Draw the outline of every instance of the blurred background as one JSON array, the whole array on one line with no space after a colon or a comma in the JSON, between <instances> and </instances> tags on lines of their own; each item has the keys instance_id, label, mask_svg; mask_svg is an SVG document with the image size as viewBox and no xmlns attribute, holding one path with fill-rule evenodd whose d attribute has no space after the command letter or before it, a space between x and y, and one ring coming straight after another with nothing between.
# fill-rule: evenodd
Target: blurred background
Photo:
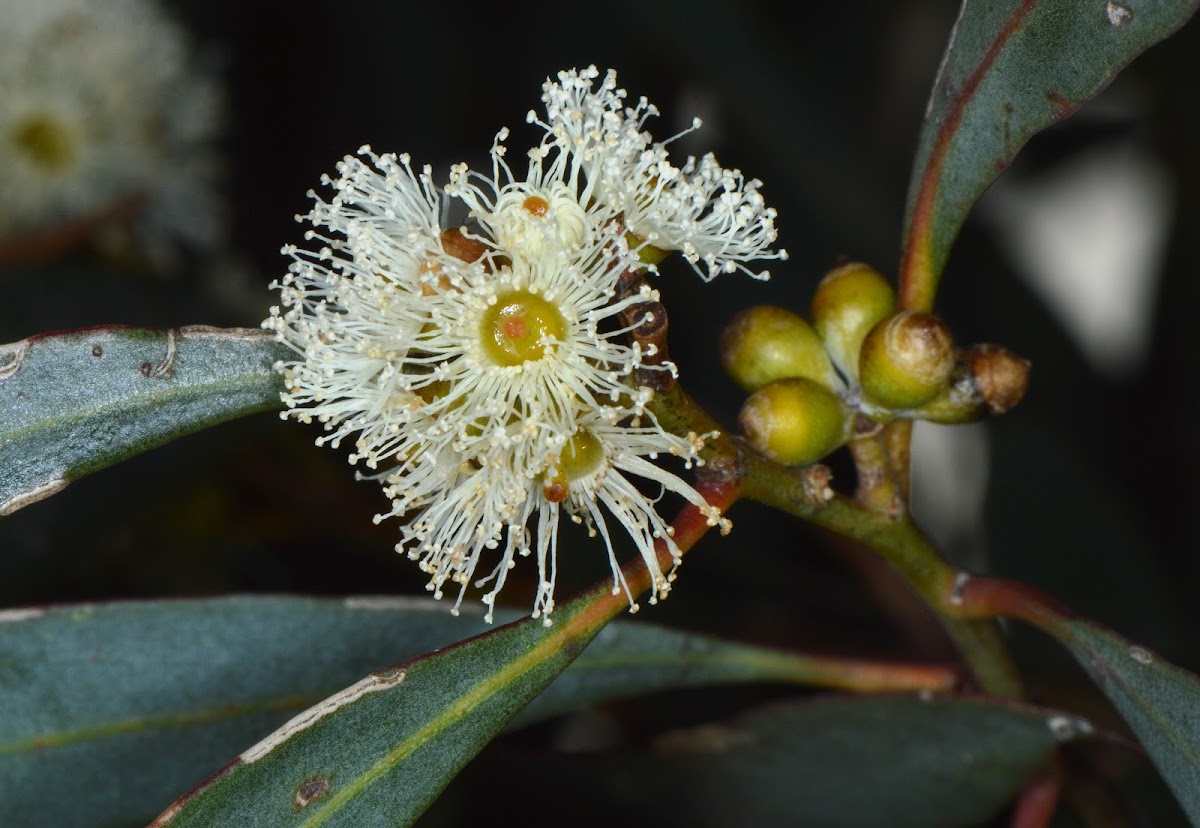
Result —
<instances>
[{"instance_id":1,"label":"blurred background","mask_svg":"<svg viewBox=\"0 0 1200 828\"><path fill-rule=\"evenodd\" d=\"M663 113L651 131L665 139L701 115L705 127L672 145L672 155L707 152L763 181L789 258L766 284L730 275L703 286L682 261L668 260L659 285L671 317L671 348L686 387L722 422L734 423L742 393L719 370L716 341L724 319L752 304L773 303L805 311L819 277L841 259L863 260L894 276L909 169L925 103L958 4L950 0L878 0L818 5L704 0L556 9L518 1L469 15L460 4L301 0L286 6L215 1L164 4L185 34L193 64L224 96L204 151L214 160L211 240L182 240L166 258L122 239L62 247L51 255L0 258L0 343L44 331L102 324L257 326L274 300L266 285L286 268L279 246L303 241L294 215L308 210L306 191L358 146L408 153L443 176L454 161L483 164L495 131L508 125L514 150L535 140L524 113L540 106L541 82L563 67L612 66L632 96L646 95ZM1200 295L1200 114L1194 92L1200 31L1195 24L1145 55L1077 116L1037 137L980 203L952 254L937 306L961 343L998 342L1033 360L1033 381L1025 401L1004 419L981 426L920 430L915 481L917 516L962 566L1025 580L1185 666L1200 667L1196 638L1199 530L1189 508L1200 497L1196 318ZM195 435L84 480L0 524L0 605L247 592L424 594L422 573L394 552L397 526L370 522L385 504L375 485L356 483L341 453L312 446L315 431L265 414ZM706 539L687 558L671 598L638 620L823 652L915 659L951 657L935 626L885 568L851 545L749 503L734 509L732 536ZM662 728L729 715L776 691L738 689L689 694L605 711L598 720L544 726L488 749L505 757L545 745L640 744ZM1013 630L1040 699L1105 716L1064 655L1031 633ZM558 591L562 598L606 575L605 555L583 538L567 548ZM472 797L446 797L429 824L474 816ZM517 569L503 597L519 608L531 599L535 579ZM478 791L502 785L503 775L475 769L454 784ZM836 488L852 489L853 474L844 458L834 458Z\"/></svg>"}]
</instances>

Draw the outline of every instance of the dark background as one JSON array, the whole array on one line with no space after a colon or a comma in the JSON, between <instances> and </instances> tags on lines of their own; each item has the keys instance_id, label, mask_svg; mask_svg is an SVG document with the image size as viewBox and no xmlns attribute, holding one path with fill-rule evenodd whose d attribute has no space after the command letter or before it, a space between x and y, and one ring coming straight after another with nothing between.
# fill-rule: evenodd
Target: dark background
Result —
<instances>
[{"instance_id":1,"label":"dark background","mask_svg":"<svg viewBox=\"0 0 1200 828\"><path fill-rule=\"evenodd\" d=\"M703 286L683 263L670 261L659 284L672 319L671 347L686 386L726 424L735 418L741 394L720 370L715 343L724 319L752 304L773 303L804 310L820 276L842 256L867 261L894 275L909 169L924 105L957 4L948 0L880 0L838 4L672 2L619 5L498 4L482 14L452 3L298 2L280 6L221 1L174 6L206 56L221 63L230 98L225 140L231 245L169 276L83 252L63 262L0 271L0 343L48 330L104 323L258 325L273 300L265 285L286 268L278 247L302 239L292 216L309 208L305 193L341 156L368 142L378 151L406 152L444 175L452 161L483 162L495 131L509 125L514 150L533 141L524 113L540 105L541 82L562 67L617 67L622 86L657 103L664 115L650 128L663 139L700 114L706 125L673 152L715 151L722 163L762 179L790 258L766 285L735 274ZM1092 107L1033 141L1009 175L1017 179L1045 176L1089 153L1123 143L1146 150L1169 169L1177 198L1165 254L1150 357L1134 375L1114 381L1095 370L1014 272L1014 264L985 222L968 221L951 259L937 306L961 342L999 341L1034 361L1033 381L1025 403L988 429L991 458L983 534L989 569L1040 585L1082 611L1196 668L1197 500L1196 372L1200 199L1200 121L1194 92L1200 31L1194 26L1144 56ZM316 432L265 414L201 433L73 484L66 492L6 519L0 527L0 605L259 591L331 594L423 591L421 572L392 551L398 527L369 520L385 504L374 486L355 483L340 453L311 446ZM890 657L946 657L948 651L902 588L860 551L749 503L734 509L734 534L705 540L689 555L670 599L640 619L799 648ZM719 691L622 712L623 738L636 742L662 722L700 721L739 710L760 691ZM1086 691L1061 652L1024 633L1017 643L1044 699L1077 707ZM580 542L563 569L562 599L608 571L600 547ZM534 585L516 571L504 597L523 607ZM525 750L549 734L540 729L502 750ZM485 784L478 772L460 784Z\"/></svg>"}]
</instances>

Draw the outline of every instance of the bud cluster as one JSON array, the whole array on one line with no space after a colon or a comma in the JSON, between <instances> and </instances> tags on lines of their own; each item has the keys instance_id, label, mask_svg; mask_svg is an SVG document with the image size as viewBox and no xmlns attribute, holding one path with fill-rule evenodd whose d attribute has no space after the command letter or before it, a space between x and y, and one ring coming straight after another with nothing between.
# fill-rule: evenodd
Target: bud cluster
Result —
<instances>
[{"instance_id":1,"label":"bud cluster","mask_svg":"<svg viewBox=\"0 0 1200 828\"><path fill-rule=\"evenodd\" d=\"M836 268L823 279L812 300L810 322L789 309L761 305L738 314L724 329L720 345L722 363L727 373L749 394L738 418L743 433L752 446L778 462L798 466L816 462L854 437L856 420L882 424L897 419L921 419L942 423L970 422L1007 411L1021 400L1028 384L1029 362L995 344L958 348L946 326L935 314L898 309L895 291L881 273L861 263L851 263Z\"/></svg>"}]
</instances>

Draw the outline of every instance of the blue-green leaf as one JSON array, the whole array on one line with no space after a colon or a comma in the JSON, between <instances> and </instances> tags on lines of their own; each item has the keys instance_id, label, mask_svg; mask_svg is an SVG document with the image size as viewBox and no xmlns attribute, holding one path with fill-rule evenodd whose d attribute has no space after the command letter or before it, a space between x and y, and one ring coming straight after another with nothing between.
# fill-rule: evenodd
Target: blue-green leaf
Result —
<instances>
[{"instance_id":1,"label":"blue-green leaf","mask_svg":"<svg viewBox=\"0 0 1200 828\"><path fill-rule=\"evenodd\" d=\"M997 700L944 697L885 696L881 697L831 697L769 707L731 721L669 733L657 740L650 751L562 757L546 771L552 784L566 788L566 798L586 803L599 802L620 813L637 813L646 823L693 826L820 826L824 828L957 828L987 824L1049 760L1059 743L1091 735L1091 724L1070 715Z\"/></svg>"},{"instance_id":2,"label":"blue-green leaf","mask_svg":"<svg viewBox=\"0 0 1200 828\"><path fill-rule=\"evenodd\" d=\"M1193 823L1200 824L1200 678L1167 662L1157 655L1092 622L1079 619L1064 619L1044 627L1067 646L1116 707L1134 731Z\"/></svg>"},{"instance_id":3,"label":"blue-green leaf","mask_svg":"<svg viewBox=\"0 0 1200 828\"><path fill-rule=\"evenodd\" d=\"M85 826L145 823L180 794L295 715L378 669L492 629L479 616L455 618L436 602L398 598L317 599L294 597L243 596L217 599L119 603L0 612L0 823L9 826ZM657 690L738 682L771 681L864 689L949 687L956 677L946 669L878 665L811 657L734 643L620 620L604 628L590 647L521 716L526 722L608 700ZM451 681L463 687L476 680L464 661ZM496 657L494 650L471 644L479 658ZM421 666L404 682L411 689L426 668ZM74 780L72 796L62 796L62 779ZM546 635L537 628L525 633L532 642ZM340 747L335 739L320 755L331 755ZM425 691L436 698L438 686Z\"/></svg>"},{"instance_id":4,"label":"blue-green leaf","mask_svg":"<svg viewBox=\"0 0 1200 828\"><path fill-rule=\"evenodd\" d=\"M194 431L247 414L279 407L282 381L271 366L288 353L268 332L244 329L220 329L196 326L161 331L131 328L105 327L42 335L0 347L0 513L1 517L57 492L79 477Z\"/></svg>"},{"instance_id":5,"label":"blue-green leaf","mask_svg":"<svg viewBox=\"0 0 1200 828\"><path fill-rule=\"evenodd\" d=\"M909 189L901 283L906 306L929 309L952 243L972 205L1032 135L1068 115L1103 88L1137 55L1175 31L1195 13L1198 0L1089 0L1085 3L1051 0L964 0L929 101Z\"/></svg>"}]
</instances>

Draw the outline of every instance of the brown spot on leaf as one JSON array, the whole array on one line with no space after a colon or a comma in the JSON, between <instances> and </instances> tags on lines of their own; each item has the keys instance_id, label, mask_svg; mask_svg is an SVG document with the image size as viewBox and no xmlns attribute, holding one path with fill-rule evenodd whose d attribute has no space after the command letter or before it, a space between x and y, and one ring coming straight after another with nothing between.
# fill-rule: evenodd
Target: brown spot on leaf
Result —
<instances>
[{"instance_id":1,"label":"brown spot on leaf","mask_svg":"<svg viewBox=\"0 0 1200 828\"><path fill-rule=\"evenodd\" d=\"M1045 97L1062 113L1072 112L1075 107L1068 99L1059 93L1053 90L1046 90Z\"/></svg>"},{"instance_id":2,"label":"brown spot on leaf","mask_svg":"<svg viewBox=\"0 0 1200 828\"><path fill-rule=\"evenodd\" d=\"M150 377L154 371L154 366L151 362L147 361L142 363L139 369L142 376L146 378Z\"/></svg>"},{"instance_id":3,"label":"brown spot on leaf","mask_svg":"<svg viewBox=\"0 0 1200 828\"><path fill-rule=\"evenodd\" d=\"M93 357L98 358L103 357L103 348L101 344L96 344L92 346L91 352Z\"/></svg>"},{"instance_id":4,"label":"brown spot on leaf","mask_svg":"<svg viewBox=\"0 0 1200 828\"><path fill-rule=\"evenodd\" d=\"M314 801L327 795L332 787L330 777L324 776L316 776L306 780L295 790L294 802L297 810L301 810L307 807Z\"/></svg>"}]
</instances>

